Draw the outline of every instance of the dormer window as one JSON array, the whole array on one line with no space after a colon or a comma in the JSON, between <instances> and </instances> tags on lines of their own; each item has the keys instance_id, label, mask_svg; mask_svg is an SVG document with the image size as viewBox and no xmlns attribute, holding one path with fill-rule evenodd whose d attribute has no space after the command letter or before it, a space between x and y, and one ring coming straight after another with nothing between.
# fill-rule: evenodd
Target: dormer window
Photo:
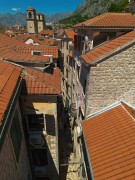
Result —
<instances>
[{"instance_id":1,"label":"dormer window","mask_svg":"<svg viewBox=\"0 0 135 180\"><path fill-rule=\"evenodd\" d=\"M41 51L32 51L31 54L34 55L41 56Z\"/></svg>"}]
</instances>

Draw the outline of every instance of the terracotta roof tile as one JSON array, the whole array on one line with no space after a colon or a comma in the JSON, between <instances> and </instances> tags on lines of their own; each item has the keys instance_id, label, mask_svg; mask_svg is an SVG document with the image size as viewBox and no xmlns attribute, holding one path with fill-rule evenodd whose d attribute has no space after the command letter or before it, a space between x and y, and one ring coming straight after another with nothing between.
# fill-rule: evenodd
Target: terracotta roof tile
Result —
<instances>
[{"instance_id":1,"label":"terracotta roof tile","mask_svg":"<svg viewBox=\"0 0 135 180\"><path fill-rule=\"evenodd\" d=\"M135 31L131 31L133 32L130 32L119 37L117 37L117 38L103 44L97 47L96 47L88 52L82 55L81 54L81 58L87 63L90 64L97 60L105 57L111 53L113 53L113 51L116 51L127 44L133 41L135 41Z\"/></svg>"},{"instance_id":2,"label":"terracotta roof tile","mask_svg":"<svg viewBox=\"0 0 135 180\"><path fill-rule=\"evenodd\" d=\"M105 13L103 14L98 16L85 21L78 24L73 27L77 27L84 26L91 27L104 27L108 28L106 27L113 28L134 28L135 26L135 17L130 13Z\"/></svg>"},{"instance_id":3,"label":"terracotta roof tile","mask_svg":"<svg viewBox=\"0 0 135 180\"><path fill-rule=\"evenodd\" d=\"M48 74L40 72L39 71L28 68L25 68L26 71L24 76L23 79L25 80L26 84L27 94L60 94L61 92L61 77L60 70L55 68L53 74ZM23 95L25 92L25 88L23 91Z\"/></svg>"},{"instance_id":4,"label":"terracotta roof tile","mask_svg":"<svg viewBox=\"0 0 135 180\"><path fill-rule=\"evenodd\" d=\"M46 35L50 36L54 34L54 30L41 30L40 33L42 35Z\"/></svg>"},{"instance_id":5,"label":"terracotta roof tile","mask_svg":"<svg viewBox=\"0 0 135 180\"><path fill-rule=\"evenodd\" d=\"M65 29L64 32L66 33L67 37L74 40L74 35L75 35L77 34L73 31L75 30L69 29Z\"/></svg>"},{"instance_id":6,"label":"terracotta roof tile","mask_svg":"<svg viewBox=\"0 0 135 180\"><path fill-rule=\"evenodd\" d=\"M28 45L20 41L15 39L16 38L11 38L5 35L1 34L0 35L0 58L9 59L15 61L15 60L19 61L23 61L30 62L28 61L35 62L41 62L46 63L44 62L49 62L49 57L46 55L53 55L54 58L58 58L58 48L54 46L47 47L42 45L36 46L32 45ZM41 56L37 56L31 55L32 50L33 51L41 51ZM12 44L11 42L12 40ZM44 56L45 55L47 56Z\"/></svg>"},{"instance_id":7,"label":"terracotta roof tile","mask_svg":"<svg viewBox=\"0 0 135 180\"><path fill-rule=\"evenodd\" d=\"M11 98L13 97L14 91L17 85L18 80L22 71L22 68L19 67L3 61L0 61L0 124L2 123L3 119L10 102Z\"/></svg>"},{"instance_id":8,"label":"terracotta roof tile","mask_svg":"<svg viewBox=\"0 0 135 180\"><path fill-rule=\"evenodd\" d=\"M90 117L86 120L82 122L86 144L90 158L91 163L94 177L94 179L108 179L112 178L117 177L116 179L121 179L133 177L135 178L135 170L134 172L135 164L135 138L134 140L135 134L135 118L134 109L130 107L123 103L119 103L105 111L102 111L96 115Z\"/></svg>"}]
</instances>

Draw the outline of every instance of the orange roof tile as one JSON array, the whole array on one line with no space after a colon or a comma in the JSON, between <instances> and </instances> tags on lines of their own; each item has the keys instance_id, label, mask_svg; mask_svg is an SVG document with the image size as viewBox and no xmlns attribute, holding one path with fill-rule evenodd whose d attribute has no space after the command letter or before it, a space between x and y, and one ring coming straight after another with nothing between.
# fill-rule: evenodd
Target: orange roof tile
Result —
<instances>
[{"instance_id":1,"label":"orange roof tile","mask_svg":"<svg viewBox=\"0 0 135 180\"><path fill-rule=\"evenodd\" d=\"M55 68L53 74L48 74L40 72L39 71L28 68L24 69L26 70L24 77L23 77L26 83L25 85L27 90L27 94L60 94L61 92L61 77L60 70ZM23 93L25 93L24 90Z\"/></svg>"},{"instance_id":2,"label":"orange roof tile","mask_svg":"<svg viewBox=\"0 0 135 180\"><path fill-rule=\"evenodd\" d=\"M134 16L130 13L106 13L102 14L98 16L85 21L78 24L73 27L78 27L82 26L101 28L101 27L118 28L135 28L135 16Z\"/></svg>"},{"instance_id":3,"label":"orange roof tile","mask_svg":"<svg viewBox=\"0 0 135 180\"><path fill-rule=\"evenodd\" d=\"M40 33L42 35L46 35L50 36L54 34L54 30L41 30Z\"/></svg>"},{"instance_id":4,"label":"orange roof tile","mask_svg":"<svg viewBox=\"0 0 135 180\"><path fill-rule=\"evenodd\" d=\"M131 177L135 180L135 170L134 172L135 164L135 138L134 140L135 134L135 116L134 109L128 106L125 103L121 102L105 110L101 111L85 120L82 123L86 144L92 167L93 175L95 180L98 179L102 180L106 179L113 179L114 177L117 179L122 179L126 178L127 179Z\"/></svg>"},{"instance_id":5,"label":"orange roof tile","mask_svg":"<svg viewBox=\"0 0 135 180\"><path fill-rule=\"evenodd\" d=\"M117 37L117 38L103 44L97 47L96 47L88 52L82 55L81 56L81 57L85 62L89 64L94 63L94 62L107 56L108 55L109 55L115 51L116 51L123 47L124 46L125 46L131 42L131 44L134 40L135 42L135 31L131 31L133 32L130 32L119 37Z\"/></svg>"},{"instance_id":6,"label":"orange roof tile","mask_svg":"<svg viewBox=\"0 0 135 180\"><path fill-rule=\"evenodd\" d=\"M74 40L74 35L76 35L76 32L75 34L74 30L69 29L65 29L64 32L66 33L67 37Z\"/></svg>"},{"instance_id":7,"label":"orange roof tile","mask_svg":"<svg viewBox=\"0 0 135 180\"><path fill-rule=\"evenodd\" d=\"M54 58L58 58L58 48L53 46L49 47L46 47L42 45L36 46L32 45L28 45L24 43L21 41L14 39L16 38L11 38L5 35L1 34L0 35L0 58L8 59L16 61L39 62L49 62L49 57L43 55L53 55ZM32 50L33 51L41 51L41 56L35 56L31 55Z\"/></svg>"},{"instance_id":8,"label":"orange roof tile","mask_svg":"<svg viewBox=\"0 0 135 180\"><path fill-rule=\"evenodd\" d=\"M2 122L5 114L9 106L10 101L13 96L15 89L17 85L18 80L22 71L22 68L19 67L15 65L13 65L4 61L0 61L0 126Z\"/></svg>"}]
</instances>

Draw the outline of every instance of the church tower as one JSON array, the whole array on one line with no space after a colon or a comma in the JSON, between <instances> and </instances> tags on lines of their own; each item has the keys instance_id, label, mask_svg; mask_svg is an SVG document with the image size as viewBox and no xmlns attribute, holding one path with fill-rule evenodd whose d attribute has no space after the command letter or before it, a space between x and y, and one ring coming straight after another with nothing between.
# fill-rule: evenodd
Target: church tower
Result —
<instances>
[{"instance_id":1,"label":"church tower","mask_svg":"<svg viewBox=\"0 0 135 180\"><path fill-rule=\"evenodd\" d=\"M45 29L45 18L44 14L40 13L38 13L36 18L37 20L38 33L40 33L40 31Z\"/></svg>"},{"instance_id":2,"label":"church tower","mask_svg":"<svg viewBox=\"0 0 135 180\"><path fill-rule=\"evenodd\" d=\"M34 8L28 8L27 11L27 27L28 33L35 34L39 33L38 32L37 23L36 16L36 12Z\"/></svg>"}]
</instances>

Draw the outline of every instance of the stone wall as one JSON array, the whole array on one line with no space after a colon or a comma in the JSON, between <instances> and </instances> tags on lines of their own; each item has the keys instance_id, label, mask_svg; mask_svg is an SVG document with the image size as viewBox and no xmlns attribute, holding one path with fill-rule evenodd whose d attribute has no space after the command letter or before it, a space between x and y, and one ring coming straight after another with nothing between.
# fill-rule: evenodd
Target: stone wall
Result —
<instances>
[{"instance_id":1,"label":"stone wall","mask_svg":"<svg viewBox=\"0 0 135 180\"><path fill-rule=\"evenodd\" d=\"M21 120L22 122L21 115L20 113L19 114L20 119L19 117L21 127L22 137L21 148L19 156L19 160L17 163L16 159L13 146L11 137L10 132L10 128L12 123L12 119L10 125L10 126L7 132L2 149L0 153L0 179L3 180L8 180L12 179L17 180L26 180L31 177L31 173L30 169L29 160L26 147L26 143L25 142L23 130ZM19 108L19 105L17 108L18 112L19 112L20 112Z\"/></svg>"},{"instance_id":2,"label":"stone wall","mask_svg":"<svg viewBox=\"0 0 135 180\"><path fill-rule=\"evenodd\" d=\"M87 108L86 115L87 115L91 114L108 106L116 102L116 101L123 100L133 105L135 105L135 45L133 45L124 50L116 54L99 63L96 67L91 67L89 76L89 80L87 90Z\"/></svg>"},{"instance_id":3,"label":"stone wall","mask_svg":"<svg viewBox=\"0 0 135 180\"><path fill-rule=\"evenodd\" d=\"M27 24L28 33L32 33L33 34L37 33L37 25L36 20L29 20L28 19Z\"/></svg>"},{"instance_id":4,"label":"stone wall","mask_svg":"<svg viewBox=\"0 0 135 180\"><path fill-rule=\"evenodd\" d=\"M47 124L44 126L46 126L46 130L43 131L46 131L47 131L47 135L45 132L42 132L46 135L44 135L44 139L46 143L46 147L48 156L48 160L49 162L47 166L46 164L46 168L49 169L49 173L47 174L52 180L56 180L58 179L59 171L59 165L58 146L58 127L57 108L57 96L45 95L32 95L28 96L22 96L22 100L23 106L25 110L25 116L27 116L29 114L44 114L53 115L54 117L54 121L50 120L49 127L50 129L51 127L51 133L48 134L48 133L47 128ZM37 134L40 132L38 131L34 131L35 134ZM29 133L30 135L30 130Z\"/></svg>"}]
</instances>

